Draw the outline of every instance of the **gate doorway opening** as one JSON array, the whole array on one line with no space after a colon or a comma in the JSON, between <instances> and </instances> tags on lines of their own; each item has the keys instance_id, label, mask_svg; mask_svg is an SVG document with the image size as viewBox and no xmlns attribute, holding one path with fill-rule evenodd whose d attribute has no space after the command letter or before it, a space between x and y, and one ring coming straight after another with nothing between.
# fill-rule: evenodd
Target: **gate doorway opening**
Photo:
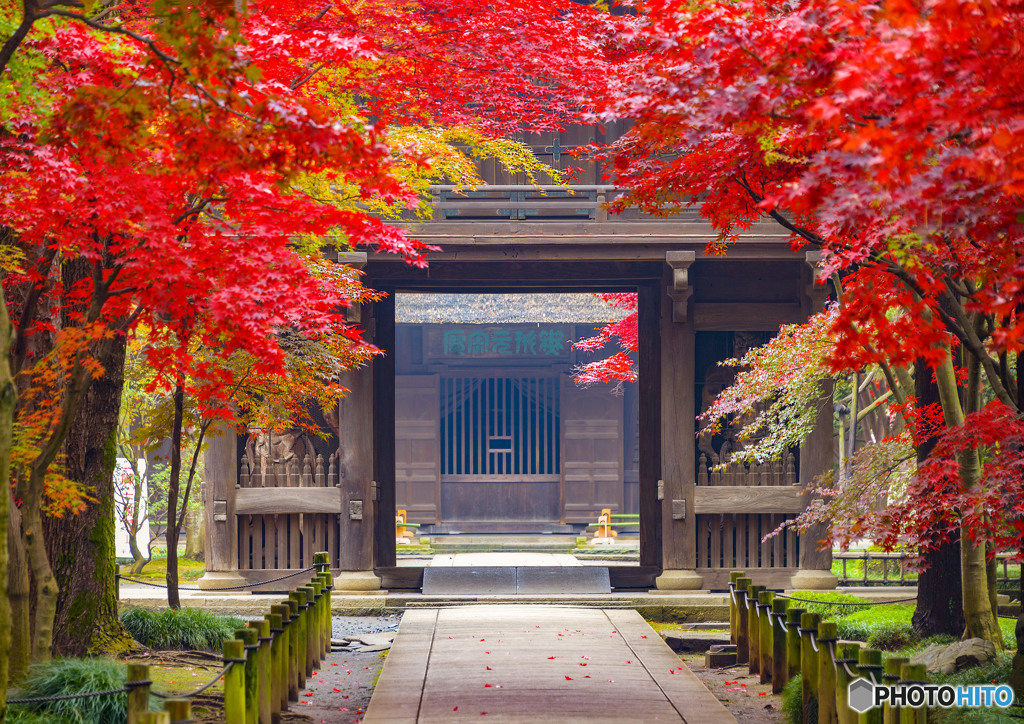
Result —
<instances>
[{"instance_id":1,"label":"gate doorway opening","mask_svg":"<svg viewBox=\"0 0 1024 724\"><path fill-rule=\"evenodd\" d=\"M638 392L635 385L579 387L573 379L574 368L603 354L575 351L573 344L607 322L620 320L623 314L589 293L443 294L398 292L395 296L395 443L396 511L409 526L405 532L410 545L397 544L398 559L419 558L436 552L537 551L574 554L588 548L602 510L618 515L639 514L638 435ZM620 525L615 545L605 546L625 562L636 563L639 547L637 526Z\"/></svg>"}]
</instances>

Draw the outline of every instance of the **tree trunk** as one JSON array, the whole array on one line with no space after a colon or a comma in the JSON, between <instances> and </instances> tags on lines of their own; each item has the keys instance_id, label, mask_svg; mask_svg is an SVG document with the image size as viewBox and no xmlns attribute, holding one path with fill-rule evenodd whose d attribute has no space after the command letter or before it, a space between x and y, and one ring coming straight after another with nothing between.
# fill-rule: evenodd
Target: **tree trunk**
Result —
<instances>
[{"instance_id":1,"label":"tree trunk","mask_svg":"<svg viewBox=\"0 0 1024 724\"><path fill-rule=\"evenodd\" d=\"M14 332L9 316L5 296L0 288L0 723L6 718L6 691L8 684L9 657L11 646L11 610L7 588L8 566L7 534L8 518L8 506L14 506L9 494L13 419L17 393L12 376L9 358Z\"/></svg>"},{"instance_id":2,"label":"tree trunk","mask_svg":"<svg viewBox=\"0 0 1024 724\"><path fill-rule=\"evenodd\" d=\"M181 472L181 453L184 398L183 386L179 382L175 388L173 395L174 408L171 446L170 477L168 488L167 526L165 536L167 551L167 570L166 577L169 608L180 609L178 585L177 549L180 530L178 523L178 500Z\"/></svg>"},{"instance_id":3,"label":"tree trunk","mask_svg":"<svg viewBox=\"0 0 1024 724\"><path fill-rule=\"evenodd\" d=\"M924 557L926 567L918 577L917 601L912 623L915 631L923 637L939 634L961 635L965 628L960 571L960 554L959 538L926 553ZM938 388L931 372L922 359L915 364L914 391L919 408L939 402ZM935 445L935 438L920 442L916 450L918 467L926 461Z\"/></svg>"},{"instance_id":4,"label":"tree trunk","mask_svg":"<svg viewBox=\"0 0 1024 724\"><path fill-rule=\"evenodd\" d=\"M11 639L9 659L9 682L21 682L27 673L31 660L30 653L31 629L30 581L28 564L21 535L21 521L20 510L8 499L8 519L7 542L9 556L7 581L11 621Z\"/></svg>"},{"instance_id":5,"label":"tree trunk","mask_svg":"<svg viewBox=\"0 0 1024 724\"><path fill-rule=\"evenodd\" d=\"M1001 632L990 604L985 549L984 545L977 546L970 541L967 530L961 526L961 574L965 623L964 638L981 638L992 641L998 651L1004 648ZM951 358L947 355L946 359L936 370L936 379L947 427L956 427L964 424L965 418L964 410L960 403L959 392ZM973 488L980 481L981 467L978 450L962 450L957 456L962 487L966 490Z\"/></svg>"},{"instance_id":6,"label":"tree trunk","mask_svg":"<svg viewBox=\"0 0 1024 724\"><path fill-rule=\"evenodd\" d=\"M44 528L50 560L61 589L57 604L53 645L54 655L79 658L88 653L124 653L131 649L131 638L119 621L115 583L114 492L113 477L116 459L116 441L126 343L122 335L101 344L95 355L106 373L91 384L69 430L65 443L66 475L97 499L77 515L46 519Z\"/></svg>"}]
</instances>

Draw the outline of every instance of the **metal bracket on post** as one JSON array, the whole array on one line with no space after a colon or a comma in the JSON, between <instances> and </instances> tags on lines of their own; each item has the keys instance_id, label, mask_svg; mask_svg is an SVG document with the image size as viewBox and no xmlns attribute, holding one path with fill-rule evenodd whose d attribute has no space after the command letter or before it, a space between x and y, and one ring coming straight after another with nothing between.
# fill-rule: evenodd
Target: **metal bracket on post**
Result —
<instances>
[{"instance_id":1,"label":"metal bracket on post","mask_svg":"<svg viewBox=\"0 0 1024 724\"><path fill-rule=\"evenodd\" d=\"M661 501L664 500L664 489L665 487L664 480L658 480L657 485L657 500Z\"/></svg>"},{"instance_id":2,"label":"metal bracket on post","mask_svg":"<svg viewBox=\"0 0 1024 724\"><path fill-rule=\"evenodd\" d=\"M379 501L379 496L378 485L377 481L371 481L370 486L370 497L371 501Z\"/></svg>"},{"instance_id":3,"label":"metal bracket on post","mask_svg":"<svg viewBox=\"0 0 1024 724\"><path fill-rule=\"evenodd\" d=\"M695 251L667 251L666 256L666 263L673 269L672 284L668 291L668 295L673 301L673 322L682 323L687 320L687 304L694 291L689 283L688 272L689 267L695 260Z\"/></svg>"},{"instance_id":4,"label":"metal bracket on post","mask_svg":"<svg viewBox=\"0 0 1024 724\"><path fill-rule=\"evenodd\" d=\"M672 520L685 520L686 516L686 503L685 499L674 499L672 502Z\"/></svg>"},{"instance_id":5,"label":"metal bracket on post","mask_svg":"<svg viewBox=\"0 0 1024 724\"><path fill-rule=\"evenodd\" d=\"M363 500L351 500L349 503L349 520L363 520Z\"/></svg>"},{"instance_id":6,"label":"metal bracket on post","mask_svg":"<svg viewBox=\"0 0 1024 724\"><path fill-rule=\"evenodd\" d=\"M213 520L216 522L225 522L228 520L227 509L227 500L213 500Z\"/></svg>"}]
</instances>

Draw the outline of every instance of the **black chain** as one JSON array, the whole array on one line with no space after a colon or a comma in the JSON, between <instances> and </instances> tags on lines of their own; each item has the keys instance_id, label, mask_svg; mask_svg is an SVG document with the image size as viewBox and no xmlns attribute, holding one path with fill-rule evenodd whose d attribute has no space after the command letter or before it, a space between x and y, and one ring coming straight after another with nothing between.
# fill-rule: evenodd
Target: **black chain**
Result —
<instances>
[{"instance_id":1,"label":"black chain","mask_svg":"<svg viewBox=\"0 0 1024 724\"><path fill-rule=\"evenodd\" d=\"M119 694L128 692L128 688L115 689L93 692L88 692L56 696L40 697L17 699L8 699L6 703L10 705L17 704L23 704L51 702L87 698L109 695Z\"/></svg>"},{"instance_id":2,"label":"black chain","mask_svg":"<svg viewBox=\"0 0 1024 724\"><path fill-rule=\"evenodd\" d=\"M226 590L234 590L245 589L265 585L283 580L306 573L318 567L314 565L309 567L274 579L234 586L207 589L196 587L178 587L178 591L188 591L211 592ZM149 586L163 588L168 588L167 584L162 584L134 579L118 574L118 578L134 583Z\"/></svg>"}]
</instances>

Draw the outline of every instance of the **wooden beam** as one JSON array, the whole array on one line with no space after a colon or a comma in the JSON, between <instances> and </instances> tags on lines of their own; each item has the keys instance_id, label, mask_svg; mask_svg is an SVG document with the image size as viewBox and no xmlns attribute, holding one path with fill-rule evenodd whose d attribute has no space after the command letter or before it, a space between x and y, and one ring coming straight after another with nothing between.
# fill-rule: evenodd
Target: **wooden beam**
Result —
<instances>
[{"instance_id":1,"label":"wooden beam","mask_svg":"<svg viewBox=\"0 0 1024 724\"><path fill-rule=\"evenodd\" d=\"M702 331L777 331L780 325L801 323L806 319L801 303L767 302L763 303L755 302L734 303L696 302L692 305L695 329Z\"/></svg>"},{"instance_id":2,"label":"wooden beam","mask_svg":"<svg viewBox=\"0 0 1024 724\"><path fill-rule=\"evenodd\" d=\"M318 513L337 514L342 512L342 499L340 490L331 486L330 488L241 488L236 491L235 510L236 515L255 515L305 513Z\"/></svg>"},{"instance_id":3,"label":"wooden beam","mask_svg":"<svg viewBox=\"0 0 1024 724\"><path fill-rule=\"evenodd\" d=\"M696 486L694 500L695 514L714 514L723 513L748 514L799 513L804 509L803 486L744 486L728 487Z\"/></svg>"}]
</instances>

